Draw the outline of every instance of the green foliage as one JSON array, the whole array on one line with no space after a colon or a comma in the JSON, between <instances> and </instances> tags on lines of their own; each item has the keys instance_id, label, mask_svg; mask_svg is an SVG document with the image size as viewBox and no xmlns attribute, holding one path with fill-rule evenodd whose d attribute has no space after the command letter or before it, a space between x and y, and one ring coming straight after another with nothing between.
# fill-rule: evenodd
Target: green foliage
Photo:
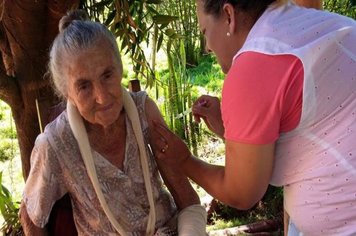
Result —
<instances>
[{"instance_id":1,"label":"green foliage","mask_svg":"<svg viewBox=\"0 0 356 236\"><path fill-rule=\"evenodd\" d=\"M245 222L240 220L241 219L236 218L228 219L229 220L219 218L218 216L214 216L214 224L212 225L208 225L207 228L208 233L210 231L216 230L229 228L234 227L245 224Z\"/></svg>"},{"instance_id":2,"label":"green foliage","mask_svg":"<svg viewBox=\"0 0 356 236\"><path fill-rule=\"evenodd\" d=\"M19 219L19 214L20 202L14 202L11 194L7 188L2 184L2 172L0 172L0 210L2 215L4 219L4 223L1 227L1 232L5 235L9 235L13 236L18 235L23 235L22 228Z\"/></svg>"},{"instance_id":3,"label":"green foliage","mask_svg":"<svg viewBox=\"0 0 356 236\"><path fill-rule=\"evenodd\" d=\"M188 69L188 73L190 78L190 82L194 85L203 88L205 88L206 92L212 92L216 95L220 95L223 83L224 78L224 74L222 72L220 67L217 63L215 57L209 54L204 56L199 59L199 66Z\"/></svg>"},{"instance_id":4,"label":"green foliage","mask_svg":"<svg viewBox=\"0 0 356 236\"><path fill-rule=\"evenodd\" d=\"M155 37L163 38L164 33L163 29L167 27L171 22L177 19L177 17L165 14L161 14L157 10L162 1L158 0L143 1L137 0L130 1L116 0L109 0L97 2L97 0L83 0L81 3L81 8L88 10L90 17L107 25L114 35L119 38L122 50L127 54L129 54L132 61L132 66L135 73L135 78L142 77L146 79L146 85L152 88L155 77L155 74L150 65L143 50L143 44L145 43L149 44L152 32L152 28L158 27L162 30L155 35Z\"/></svg>"},{"instance_id":5,"label":"green foliage","mask_svg":"<svg viewBox=\"0 0 356 236\"><path fill-rule=\"evenodd\" d=\"M329 11L333 12L350 17L354 19L356 19L356 0L324 0L323 5L324 9Z\"/></svg>"},{"instance_id":6,"label":"green foliage","mask_svg":"<svg viewBox=\"0 0 356 236\"><path fill-rule=\"evenodd\" d=\"M10 109L4 102L0 101L0 141L1 139L0 146L0 162L2 162L8 160L18 153L19 151L17 139L17 134L15 128L14 129L15 126L11 116L11 112Z\"/></svg>"},{"instance_id":7,"label":"green foliage","mask_svg":"<svg viewBox=\"0 0 356 236\"><path fill-rule=\"evenodd\" d=\"M2 139L2 141L0 143L0 162L3 162L9 160L13 155L13 148L14 146L12 142L7 139Z\"/></svg>"},{"instance_id":8,"label":"green foliage","mask_svg":"<svg viewBox=\"0 0 356 236\"><path fill-rule=\"evenodd\" d=\"M191 66L196 66L198 63L198 59L200 55L201 42L196 13L195 0L187 0L183 1L167 1L161 5L162 10L167 14L177 16L177 20L171 23L172 28L171 31L175 32L175 35L179 35L183 39L184 55L184 66L190 67ZM173 38L169 35L168 35L171 39ZM183 55L180 56L183 58Z\"/></svg>"},{"instance_id":9,"label":"green foliage","mask_svg":"<svg viewBox=\"0 0 356 236\"><path fill-rule=\"evenodd\" d=\"M238 226L264 220L272 219L276 219L280 224L282 229L283 221L283 188L279 187L269 186L264 196L254 207L249 210L245 211L238 210L218 202L215 211L212 216L208 221L213 226L208 228L211 230L220 229L227 226L230 227Z\"/></svg>"}]
</instances>

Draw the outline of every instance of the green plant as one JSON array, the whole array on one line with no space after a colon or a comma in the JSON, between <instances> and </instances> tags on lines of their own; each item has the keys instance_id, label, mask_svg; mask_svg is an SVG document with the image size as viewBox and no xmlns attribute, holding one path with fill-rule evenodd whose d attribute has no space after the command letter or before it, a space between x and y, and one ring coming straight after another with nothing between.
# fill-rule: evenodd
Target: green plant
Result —
<instances>
[{"instance_id":1,"label":"green plant","mask_svg":"<svg viewBox=\"0 0 356 236\"><path fill-rule=\"evenodd\" d=\"M0 162L4 162L8 160L12 157L13 151L13 144L10 139L3 138L0 143Z\"/></svg>"},{"instance_id":2,"label":"green plant","mask_svg":"<svg viewBox=\"0 0 356 236\"><path fill-rule=\"evenodd\" d=\"M325 0L323 3L323 5L324 9L329 11L333 12L350 17L354 19L356 19L356 0Z\"/></svg>"},{"instance_id":3,"label":"green plant","mask_svg":"<svg viewBox=\"0 0 356 236\"><path fill-rule=\"evenodd\" d=\"M12 236L23 235L22 228L21 224L19 220L19 212L20 202L14 202L12 196L10 192L2 183L2 172L0 172L0 207L1 213L4 219L4 222L1 228L2 233L7 236L7 235Z\"/></svg>"},{"instance_id":4,"label":"green plant","mask_svg":"<svg viewBox=\"0 0 356 236\"><path fill-rule=\"evenodd\" d=\"M195 67L188 69L189 79L190 77L190 83L199 88L204 88L205 93L209 93L218 96L220 96L223 83L224 79L224 75L214 56L209 54L201 57L199 61L199 65Z\"/></svg>"},{"instance_id":5,"label":"green plant","mask_svg":"<svg viewBox=\"0 0 356 236\"><path fill-rule=\"evenodd\" d=\"M216 230L229 228L244 224L245 223L237 218L225 219L218 218L216 215L214 219L214 224L210 225L207 226L207 230L208 232L211 231Z\"/></svg>"},{"instance_id":6,"label":"green plant","mask_svg":"<svg viewBox=\"0 0 356 236\"><path fill-rule=\"evenodd\" d=\"M0 141L1 139L0 146L0 162L3 162L8 160L12 158L17 154L19 153L19 149L17 139L17 134L15 129L14 128L14 122L12 119L11 111L10 109L4 102L0 101Z\"/></svg>"}]
</instances>

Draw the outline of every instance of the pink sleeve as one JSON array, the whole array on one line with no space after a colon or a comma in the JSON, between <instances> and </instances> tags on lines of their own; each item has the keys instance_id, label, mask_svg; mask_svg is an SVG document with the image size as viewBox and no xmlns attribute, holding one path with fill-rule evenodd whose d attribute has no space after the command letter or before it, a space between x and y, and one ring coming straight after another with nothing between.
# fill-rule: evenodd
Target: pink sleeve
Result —
<instances>
[{"instance_id":1,"label":"pink sleeve","mask_svg":"<svg viewBox=\"0 0 356 236\"><path fill-rule=\"evenodd\" d=\"M303 74L303 67L301 62L296 56L290 55L270 55L254 52L245 52L237 57L234 61L232 66L225 79L222 94L222 114L225 130L224 138L233 141L254 144L267 144L275 142L278 138L280 133L289 131L295 128L298 124L300 120L302 104Z\"/></svg>"}]
</instances>

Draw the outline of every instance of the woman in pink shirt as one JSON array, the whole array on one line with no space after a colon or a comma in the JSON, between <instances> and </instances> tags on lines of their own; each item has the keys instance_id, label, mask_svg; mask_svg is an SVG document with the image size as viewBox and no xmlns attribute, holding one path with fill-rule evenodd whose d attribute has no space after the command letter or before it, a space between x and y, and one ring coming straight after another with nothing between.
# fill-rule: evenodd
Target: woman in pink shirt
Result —
<instances>
[{"instance_id":1,"label":"woman in pink shirt","mask_svg":"<svg viewBox=\"0 0 356 236\"><path fill-rule=\"evenodd\" d=\"M356 67L356 24L354 20L339 15L312 9L301 8L290 2L281 0L242 0L238 1L226 0L197 0L197 11L200 28L205 37L208 49L214 53L226 76L223 87L221 104L219 99L205 95L200 97L193 106L193 113L198 122L202 118L212 131L225 140L226 152L225 166L217 166L206 163L192 156L185 144L165 128L159 125L152 135L155 139L156 150L162 150L155 155L176 166L213 196L225 203L240 209L248 209L261 199L269 184L284 186L285 208L290 217L294 231L298 234L311 235L356 235ZM289 235L295 235L290 230Z\"/></svg>"}]
</instances>

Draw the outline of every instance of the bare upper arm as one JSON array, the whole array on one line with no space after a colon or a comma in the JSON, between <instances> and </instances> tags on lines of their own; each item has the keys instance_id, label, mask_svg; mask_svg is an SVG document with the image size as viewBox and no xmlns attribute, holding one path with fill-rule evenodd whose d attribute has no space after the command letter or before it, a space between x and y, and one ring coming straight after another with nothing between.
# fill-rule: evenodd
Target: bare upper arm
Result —
<instances>
[{"instance_id":1,"label":"bare upper arm","mask_svg":"<svg viewBox=\"0 0 356 236\"><path fill-rule=\"evenodd\" d=\"M274 157L274 150L275 144L257 145L240 143L227 140L226 143L226 158L224 178L225 188L228 189L232 189L232 191L228 191L231 199L238 199L236 203L241 208L245 208L247 209L251 207L262 198L269 184L273 169Z\"/></svg>"},{"instance_id":2,"label":"bare upper arm","mask_svg":"<svg viewBox=\"0 0 356 236\"><path fill-rule=\"evenodd\" d=\"M197 194L190 184L186 176L185 176L179 171L175 168L164 163L162 160L156 159L161 175L165 183L173 197L177 205L180 209L184 208L193 204L199 204L200 202L199 198ZM150 129L154 128L153 121L158 122L166 126L167 126L156 104L153 100L148 97L145 104L145 111L147 120L149 124ZM155 145L150 146L155 150Z\"/></svg>"},{"instance_id":3,"label":"bare upper arm","mask_svg":"<svg viewBox=\"0 0 356 236\"><path fill-rule=\"evenodd\" d=\"M149 123L150 127L152 127L152 122L153 120L158 121L163 123L161 124L165 124L165 122L160 112L158 107L154 101L149 97L147 97L145 104L145 111L148 123Z\"/></svg>"}]
</instances>

